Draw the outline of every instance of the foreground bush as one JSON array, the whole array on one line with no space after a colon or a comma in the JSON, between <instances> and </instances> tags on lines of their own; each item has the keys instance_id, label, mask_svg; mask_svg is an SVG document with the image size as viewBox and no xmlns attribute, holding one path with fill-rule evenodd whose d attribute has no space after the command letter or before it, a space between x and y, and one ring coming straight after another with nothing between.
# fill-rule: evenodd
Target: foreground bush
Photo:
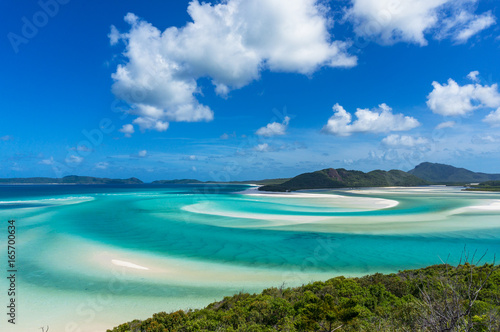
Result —
<instances>
[{"instance_id":1,"label":"foreground bush","mask_svg":"<svg viewBox=\"0 0 500 332\"><path fill-rule=\"evenodd\" d=\"M211 304L201 310L178 311L170 313L160 312L143 321L136 320L116 327L108 332L123 332L206 331L500 331L500 271L498 266L490 265L476 266L467 263L454 267L443 264L416 270L410 270L388 275L376 274L359 278L336 277L324 282L316 282L296 288L269 288L258 294L241 293Z\"/></svg>"}]
</instances>

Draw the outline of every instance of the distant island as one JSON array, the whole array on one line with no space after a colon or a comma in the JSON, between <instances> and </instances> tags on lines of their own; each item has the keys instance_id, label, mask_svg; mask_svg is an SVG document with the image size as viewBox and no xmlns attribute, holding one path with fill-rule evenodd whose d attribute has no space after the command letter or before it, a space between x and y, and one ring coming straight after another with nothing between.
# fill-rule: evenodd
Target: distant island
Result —
<instances>
[{"instance_id":1,"label":"distant island","mask_svg":"<svg viewBox=\"0 0 500 332\"><path fill-rule=\"evenodd\" d=\"M403 186L409 187L413 186L434 185L438 184L445 185L455 185L468 186L469 190L477 190L500 191L500 184L493 181L500 180L500 174L477 173L463 168L459 168L449 165L436 163L424 162L407 172L396 170L385 171L381 170L376 170L366 173L355 170L347 170L343 168L338 169L330 168L308 173L304 173L281 183L261 186L258 190L265 191L274 191L281 192L311 189L326 189L360 187L380 187Z\"/></svg>"},{"instance_id":2,"label":"distant island","mask_svg":"<svg viewBox=\"0 0 500 332\"><path fill-rule=\"evenodd\" d=\"M414 169L409 171L408 173L427 181L436 184L461 184L478 183L488 181L500 180L500 174L490 174L471 171L463 168L459 168L449 165L436 163L424 162L415 167Z\"/></svg>"},{"instance_id":3,"label":"distant island","mask_svg":"<svg viewBox=\"0 0 500 332\"><path fill-rule=\"evenodd\" d=\"M189 184L214 184L218 183L235 184L252 184L259 185L259 191L272 191L281 192L312 189L327 189L361 187L384 187L401 186L406 187L432 185L454 185L467 186L467 190L473 190L500 191L500 174L491 174L476 172L444 164L423 162L410 171L394 170L387 171L381 170L375 170L366 173L362 171L330 168L308 173L304 173L291 178L282 178L258 180L220 182L212 181L203 181L196 179L157 180L150 183L154 185ZM126 179L115 179L86 176L69 175L61 178L38 177L22 178L0 178L0 184L97 184L110 185L133 184L144 184L144 182L134 177Z\"/></svg>"},{"instance_id":4,"label":"distant island","mask_svg":"<svg viewBox=\"0 0 500 332\"><path fill-rule=\"evenodd\" d=\"M0 184L143 184L142 181L134 177L126 179L117 179L101 178L86 176L81 176L71 175L60 178L37 177L27 178L0 178Z\"/></svg>"}]
</instances>

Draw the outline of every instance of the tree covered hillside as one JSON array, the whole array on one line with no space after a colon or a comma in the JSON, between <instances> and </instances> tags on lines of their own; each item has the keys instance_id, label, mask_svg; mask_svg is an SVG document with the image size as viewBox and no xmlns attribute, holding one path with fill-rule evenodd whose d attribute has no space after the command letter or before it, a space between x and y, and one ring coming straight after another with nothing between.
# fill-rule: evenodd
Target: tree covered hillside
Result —
<instances>
[{"instance_id":1,"label":"tree covered hillside","mask_svg":"<svg viewBox=\"0 0 500 332\"><path fill-rule=\"evenodd\" d=\"M427 185L429 183L415 176L399 170L384 171L380 170L376 170L366 173L361 171L330 168L310 173L304 173L280 184L263 186L258 189L262 191L292 191L304 189L318 189L335 188L358 187L377 187L400 186L412 186Z\"/></svg>"},{"instance_id":2,"label":"tree covered hillside","mask_svg":"<svg viewBox=\"0 0 500 332\"><path fill-rule=\"evenodd\" d=\"M475 172L463 168L459 168L449 165L425 162L418 165L412 170L411 169L408 173L412 174L427 181L435 183L452 184L460 184L480 182L495 180L500 180L500 174L491 174Z\"/></svg>"}]
</instances>

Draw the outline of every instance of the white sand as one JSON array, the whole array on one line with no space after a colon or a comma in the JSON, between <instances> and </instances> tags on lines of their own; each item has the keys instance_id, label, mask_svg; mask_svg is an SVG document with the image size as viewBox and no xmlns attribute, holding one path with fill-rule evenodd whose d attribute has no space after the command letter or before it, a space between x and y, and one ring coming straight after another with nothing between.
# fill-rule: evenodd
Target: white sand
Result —
<instances>
[{"instance_id":1,"label":"white sand","mask_svg":"<svg viewBox=\"0 0 500 332\"><path fill-rule=\"evenodd\" d=\"M330 217L314 216L300 216L296 215L274 214L247 213L243 213L235 211L231 211L219 210L213 208L209 202L205 203L198 203L182 207L182 210L194 213L211 215L218 216L237 218L248 219L267 220L272 221L285 221L297 223L316 222L328 219ZM242 227L242 225L234 225L234 227ZM252 226L251 224L246 226Z\"/></svg>"},{"instance_id":2,"label":"white sand","mask_svg":"<svg viewBox=\"0 0 500 332\"><path fill-rule=\"evenodd\" d=\"M195 260L150 254L133 250L122 249L73 236L54 235L39 252L35 259L52 274L74 276L76 290L60 290L57 284L38 286L27 283L19 283L20 294L19 299L18 322L14 330L2 320L0 324L0 330L8 332L29 331L37 331L42 326L50 325L50 330L59 331L75 331L88 332L103 331L124 322L138 318L145 319L156 312L201 307L222 298L222 295L215 296L210 294L220 294L231 295L239 291L256 292L271 286L279 286L285 282L288 286L298 285L315 280L331 278L335 273L309 273L277 270ZM159 287L163 289L179 289L183 287L195 287L187 291L188 297L177 295L168 296L132 295L123 291L130 288L133 293L138 284L147 289L151 287ZM7 279L0 281L0 287L5 290ZM100 286L102 290L92 291L93 283ZM204 293L204 289L212 290L208 293ZM89 291L84 290L88 283Z\"/></svg>"},{"instance_id":3,"label":"white sand","mask_svg":"<svg viewBox=\"0 0 500 332\"><path fill-rule=\"evenodd\" d=\"M43 262L50 262L50 270L56 272L70 271L86 277L108 280L116 277L116 272L120 270L120 278L131 281L139 279L148 282L160 283L165 285L227 287L231 285L239 285L243 288L247 287L264 287L271 284L282 284L284 271L264 268L249 267L229 264L174 257L166 255L157 255L139 251L119 248L71 236L65 236L52 240L51 245L59 250L48 248L40 253L38 259ZM318 273L303 273L299 275L308 280L312 280L314 276L318 277Z\"/></svg>"},{"instance_id":4,"label":"white sand","mask_svg":"<svg viewBox=\"0 0 500 332\"><path fill-rule=\"evenodd\" d=\"M487 200L485 199L480 202L484 204L474 205L473 205L456 209L450 211L450 215L454 214L453 215L473 212L474 213L480 212L482 211L486 212L490 211L492 212L496 211L500 211L500 200Z\"/></svg>"},{"instance_id":5,"label":"white sand","mask_svg":"<svg viewBox=\"0 0 500 332\"><path fill-rule=\"evenodd\" d=\"M468 207L468 209L474 210L491 211L500 211L500 200L496 201L494 201L490 203L485 205L481 205L473 206Z\"/></svg>"},{"instance_id":6,"label":"white sand","mask_svg":"<svg viewBox=\"0 0 500 332\"><path fill-rule=\"evenodd\" d=\"M85 196L79 196L75 197L55 198L51 198L32 200L20 200L4 201L0 201L0 204L4 205L13 204L48 204L52 205L69 204L76 204L91 201L95 199L93 197Z\"/></svg>"},{"instance_id":7,"label":"white sand","mask_svg":"<svg viewBox=\"0 0 500 332\"><path fill-rule=\"evenodd\" d=\"M112 264L113 264L117 266L121 266L136 269L145 270L149 270L149 268L144 267L130 262L113 259L111 260Z\"/></svg>"},{"instance_id":8,"label":"white sand","mask_svg":"<svg viewBox=\"0 0 500 332\"><path fill-rule=\"evenodd\" d=\"M355 207L363 209L372 209L391 208L396 206L400 203L396 200L384 199L380 198L344 196L339 193L334 194L330 192L321 193L303 192L288 192L284 193L280 192L265 192L259 191L255 188L252 188L245 191L238 193L247 196L263 197L296 198L318 199L319 198L326 200L333 206L340 207ZM371 193L364 190L344 190L347 192L366 193L366 194Z\"/></svg>"},{"instance_id":9,"label":"white sand","mask_svg":"<svg viewBox=\"0 0 500 332\"><path fill-rule=\"evenodd\" d=\"M193 213L225 217L236 218L240 220L248 219L248 223L225 223L215 220L210 220L211 224L216 224L223 227L244 228L253 228L272 227L313 223L326 224L337 223L337 220L343 220L346 218L328 216L328 212L342 212L369 211L392 208L397 206L399 202L395 200L367 197L353 197L336 194L327 193L323 194L319 193L263 193L254 188L241 192L245 197L252 198L276 198L280 200L269 201L279 207L280 204L295 204L293 208L285 207L280 214L270 214L266 213L234 211L217 207L217 204L209 200L189 205L182 207L182 210ZM304 211L306 212L318 207L327 208L331 208L331 211L325 210L325 216L317 215L297 215L298 212ZM252 222L252 220L259 221L258 223ZM291 199L293 202L286 202Z\"/></svg>"}]
</instances>

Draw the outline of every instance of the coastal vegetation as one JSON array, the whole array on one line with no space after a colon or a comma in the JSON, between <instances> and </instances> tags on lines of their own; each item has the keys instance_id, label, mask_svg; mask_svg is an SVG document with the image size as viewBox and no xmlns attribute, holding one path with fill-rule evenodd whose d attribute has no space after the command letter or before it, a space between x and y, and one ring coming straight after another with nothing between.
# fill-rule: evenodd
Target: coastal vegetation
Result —
<instances>
[{"instance_id":1,"label":"coastal vegetation","mask_svg":"<svg viewBox=\"0 0 500 332\"><path fill-rule=\"evenodd\" d=\"M336 277L323 282L316 282L294 288L276 287L266 289L260 294L241 293L210 304L203 309L186 311L180 310L172 313L160 312L145 320L135 320L116 327L106 332L173 331L355 331L500 331L500 267L492 264L476 265L465 263L455 267L445 264L391 274L376 274L358 278Z\"/></svg>"},{"instance_id":2,"label":"coastal vegetation","mask_svg":"<svg viewBox=\"0 0 500 332\"><path fill-rule=\"evenodd\" d=\"M471 185L465 190L472 191L500 191L500 181L486 181L475 185Z\"/></svg>"},{"instance_id":3,"label":"coastal vegetation","mask_svg":"<svg viewBox=\"0 0 500 332\"><path fill-rule=\"evenodd\" d=\"M291 179L280 184L262 186L258 190L265 191L292 191L304 189L317 189L336 188L359 187L377 187L400 186L415 186L428 185L428 182L408 173L398 170L384 171L380 170L376 170L366 173L361 171L329 168L314 172L301 174Z\"/></svg>"}]
</instances>

